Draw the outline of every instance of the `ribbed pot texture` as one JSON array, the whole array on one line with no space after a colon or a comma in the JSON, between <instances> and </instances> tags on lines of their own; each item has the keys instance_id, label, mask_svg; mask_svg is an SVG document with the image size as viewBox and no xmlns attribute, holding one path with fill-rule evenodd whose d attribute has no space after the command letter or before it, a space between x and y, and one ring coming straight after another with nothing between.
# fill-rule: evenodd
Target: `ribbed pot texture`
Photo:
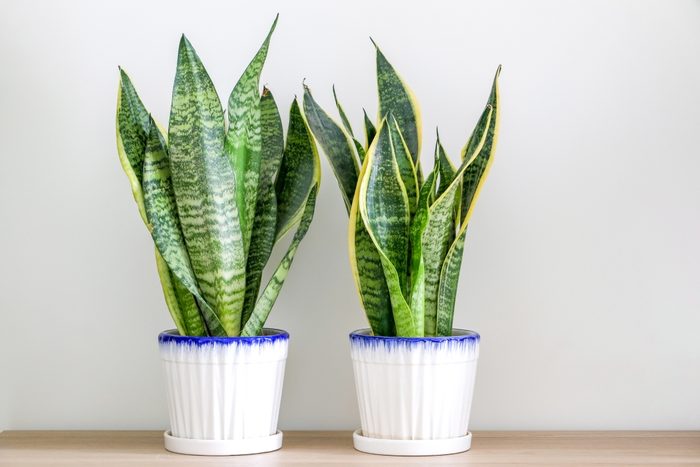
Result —
<instances>
[{"instance_id":1,"label":"ribbed pot texture","mask_svg":"<svg viewBox=\"0 0 700 467\"><path fill-rule=\"evenodd\" d=\"M430 440L462 437L467 434L479 349L479 335L472 331L455 329L452 336L415 338L373 336L368 328L354 332L350 336L351 350L363 437L404 440Z\"/></svg>"},{"instance_id":2,"label":"ribbed pot texture","mask_svg":"<svg viewBox=\"0 0 700 467\"><path fill-rule=\"evenodd\" d=\"M286 332L274 329L265 329L263 336L225 338L180 336L175 330L163 332L158 338L167 387L168 405L172 436L181 438L211 440L236 440L269 436L276 433L289 338Z\"/></svg>"}]
</instances>

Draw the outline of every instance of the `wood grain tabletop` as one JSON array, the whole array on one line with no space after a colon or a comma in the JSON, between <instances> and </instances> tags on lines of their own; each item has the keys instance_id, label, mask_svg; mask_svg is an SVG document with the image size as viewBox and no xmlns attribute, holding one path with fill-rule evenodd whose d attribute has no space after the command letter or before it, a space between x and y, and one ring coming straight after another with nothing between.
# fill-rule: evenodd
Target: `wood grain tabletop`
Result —
<instances>
[{"instance_id":1,"label":"wood grain tabletop","mask_svg":"<svg viewBox=\"0 0 700 467\"><path fill-rule=\"evenodd\" d=\"M291 431L285 433L283 448L276 452L238 457L202 457L173 454L164 450L162 432L154 431L5 431L0 434L0 466L161 466L292 466L325 465L351 466L360 465L402 466L409 465L691 465L700 466L700 432L632 432L628 431L586 432L475 432L470 452L455 455L413 458L370 455L353 450L351 432L331 431Z\"/></svg>"}]
</instances>

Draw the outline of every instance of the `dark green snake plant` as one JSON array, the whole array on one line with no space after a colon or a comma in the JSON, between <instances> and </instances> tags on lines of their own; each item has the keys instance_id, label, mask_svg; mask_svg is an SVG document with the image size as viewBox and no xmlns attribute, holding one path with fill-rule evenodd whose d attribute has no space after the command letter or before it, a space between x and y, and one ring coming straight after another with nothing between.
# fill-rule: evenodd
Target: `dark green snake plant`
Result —
<instances>
[{"instance_id":1,"label":"dark green snake plant","mask_svg":"<svg viewBox=\"0 0 700 467\"><path fill-rule=\"evenodd\" d=\"M116 121L118 154L131 186L140 214L154 240L157 267L168 308L181 335L250 336L259 334L279 293L299 245L312 220L320 178L320 165L314 140L296 100L292 103L286 142L277 106L271 93L265 88L260 94L259 79L276 21L230 95L226 115L210 78L190 42L183 36L180 42L168 132L159 127L145 108L126 73L122 69L118 96ZM275 243L298 225L286 253L265 287L260 291L263 270Z\"/></svg>"},{"instance_id":2,"label":"dark green snake plant","mask_svg":"<svg viewBox=\"0 0 700 467\"><path fill-rule=\"evenodd\" d=\"M415 337L451 335L456 294L467 228L476 201L492 162L498 133L499 107L498 81L499 67L485 108L461 153L461 162L457 168L450 161L440 142L438 134L434 155L434 169L424 178L420 164L421 128L419 108L412 93L377 47L376 58L379 104L379 115L377 128L364 112L366 141L364 145L355 138L347 117L334 92L334 96L342 125L337 124L315 101L307 86L304 95L304 111L311 129L333 168L349 217L349 246L351 266L363 307L374 335Z\"/></svg>"}]
</instances>

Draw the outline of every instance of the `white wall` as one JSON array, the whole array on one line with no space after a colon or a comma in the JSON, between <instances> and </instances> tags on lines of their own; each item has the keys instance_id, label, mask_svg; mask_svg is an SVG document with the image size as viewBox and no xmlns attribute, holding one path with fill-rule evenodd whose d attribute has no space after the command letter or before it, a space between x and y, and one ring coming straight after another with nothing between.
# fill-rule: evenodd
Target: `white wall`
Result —
<instances>
[{"instance_id":1,"label":"white wall","mask_svg":"<svg viewBox=\"0 0 700 467\"><path fill-rule=\"evenodd\" d=\"M696 1L601 1L381 2L364 0L340 4L325 2L68 1L4 0L0 20L0 428L164 428L166 413L156 334L171 325L158 285L150 240L141 223L115 153L114 116L118 63L127 68L151 112L166 123L179 34L186 32L206 64L221 94L225 97L258 46L277 10L282 14L263 79L286 107L306 77L320 103L330 108L332 82L359 130L362 103L376 113L372 36L413 87L423 107L426 160L430 157L436 123L451 155L455 158L483 105L497 64L502 62L502 132L496 161L472 222L460 285L455 324L482 332L482 353L472 416L474 429L700 429L700 4ZM282 429L349 429L358 425L347 340L347 332L365 325L347 262L346 217L335 181L324 159L324 180L315 220L269 323L292 333L281 420Z\"/></svg>"}]
</instances>

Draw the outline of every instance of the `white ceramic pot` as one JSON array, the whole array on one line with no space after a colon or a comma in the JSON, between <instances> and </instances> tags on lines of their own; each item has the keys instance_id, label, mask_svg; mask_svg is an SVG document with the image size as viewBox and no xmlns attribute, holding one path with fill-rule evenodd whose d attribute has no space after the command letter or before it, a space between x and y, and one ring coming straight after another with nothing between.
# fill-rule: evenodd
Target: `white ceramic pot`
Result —
<instances>
[{"instance_id":1,"label":"white ceramic pot","mask_svg":"<svg viewBox=\"0 0 700 467\"><path fill-rule=\"evenodd\" d=\"M454 328L452 336L412 338L373 336L368 328L350 334L351 352L362 428L354 433L354 448L365 452L389 455L438 455L467 451L471 445L471 435L468 431L470 412L479 351L479 333Z\"/></svg>"},{"instance_id":2,"label":"white ceramic pot","mask_svg":"<svg viewBox=\"0 0 700 467\"><path fill-rule=\"evenodd\" d=\"M180 336L175 329L159 334L159 346L165 372L171 430L165 433L165 448L172 452L201 455L234 455L273 451L282 446L282 433L277 430L277 426L289 337L285 331L265 328L262 336L246 337L202 337Z\"/></svg>"}]
</instances>

